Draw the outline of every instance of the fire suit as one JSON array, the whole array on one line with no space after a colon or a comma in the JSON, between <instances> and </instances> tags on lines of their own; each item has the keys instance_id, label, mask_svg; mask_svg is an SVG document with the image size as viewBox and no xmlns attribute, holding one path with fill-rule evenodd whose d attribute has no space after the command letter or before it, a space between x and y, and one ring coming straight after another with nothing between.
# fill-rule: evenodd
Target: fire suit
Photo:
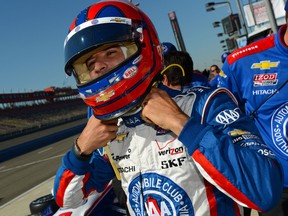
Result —
<instances>
[{"instance_id":1,"label":"fire suit","mask_svg":"<svg viewBox=\"0 0 288 216\"><path fill-rule=\"evenodd\" d=\"M218 86L220 75L219 74L217 75L210 80L209 85L212 87L218 87Z\"/></svg>"},{"instance_id":2,"label":"fire suit","mask_svg":"<svg viewBox=\"0 0 288 216\"><path fill-rule=\"evenodd\" d=\"M234 51L227 59L222 68L223 74L220 80L220 86L224 86L228 89L235 95L239 102L240 107L242 106L245 110L246 114L251 116L255 121L257 127L264 141L267 145L277 156L283 167L284 173L284 181L285 187L288 187L288 98L288 48L284 42L284 36L287 26L283 25L275 35L263 39L255 42L243 48Z\"/></svg>"},{"instance_id":3,"label":"fire suit","mask_svg":"<svg viewBox=\"0 0 288 216\"><path fill-rule=\"evenodd\" d=\"M240 111L232 94L225 88L212 89L204 87L195 87L179 92L173 99L190 118L178 138L174 133L143 122L139 112L122 117L123 121L118 130L116 138L108 144L111 155L111 160L121 177L122 186L127 196L127 204L131 215L226 215L242 215L242 206L247 206L256 210L265 211L270 209L276 205L280 198L283 184L281 167L273 154L263 142L253 122ZM91 191L101 194L107 184L115 175L112 167L102 151L94 151L92 158L88 161L79 160L71 150L64 156L62 164L57 173L54 185L54 195L59 206L69 207L81 205Z\"/></svg>"}]
</instances>

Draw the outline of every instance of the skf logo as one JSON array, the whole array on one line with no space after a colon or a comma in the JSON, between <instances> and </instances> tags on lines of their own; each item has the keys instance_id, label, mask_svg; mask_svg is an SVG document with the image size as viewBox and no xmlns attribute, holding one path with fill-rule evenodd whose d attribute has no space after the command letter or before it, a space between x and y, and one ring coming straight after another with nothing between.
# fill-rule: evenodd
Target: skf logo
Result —
<instances>
[{"instance_id":1,"label":"skf logo","mask_svg":"<svg viewBox=\"0 0 288 216\"><path fill-rule=\"evenodd\" d=\"M178 157L180 158L176 158L165 161L161 161L161 167L162 169L166 169L174 167L181 167L187 158L185 157Z\"/></svg>"},{"instance_id":2,"label":"skf logo","mask_svg":"<svg viewBox=\"0 0 288 216\"><path fill-rule=\"evenodd\" d=\"M271 74L255 74L254 77L253 81L254 83L254 87L261 86L269 86L276 85L278 83L277 74L278 73L275 73Z\"/></svg>"},{"instance_id":3,"label":"skf logo","mask_svg":"<svg viewBox=\"0 0 288 216\"><path fill-rule=\"evenodd\" d=\"M280 62L281 61L276 62L264 61L260 61L260 63L254 63L251 67L251 69L254 69L267 70L274 67L278 67L278 66Z\"/></svg>"},{"instance_id":4,"label":"skf logo","mask_svg":"<svg viewBox=\"0 0 288 216\"><path fill-rule=\"evenodd\" d=\"M113 90L109 92L105 92L103 93L98 97L96 98L96 102L104 102L108 100L115 94L114 90Z\"/></svg>"},{"instance_id":5,"label":"skf logo","mask_svg":"<svg viewBox=\"0 0 288 216\"><path fill-rule=\"evenodd\" d=\"M232 123L239 119L240 115L238 111L240 109L238 108L237 108L233 110L225 110L221 112L217 115L215 120L217 120L215 121L221 124L227 125Z\"/></svg>"}]
</instances>

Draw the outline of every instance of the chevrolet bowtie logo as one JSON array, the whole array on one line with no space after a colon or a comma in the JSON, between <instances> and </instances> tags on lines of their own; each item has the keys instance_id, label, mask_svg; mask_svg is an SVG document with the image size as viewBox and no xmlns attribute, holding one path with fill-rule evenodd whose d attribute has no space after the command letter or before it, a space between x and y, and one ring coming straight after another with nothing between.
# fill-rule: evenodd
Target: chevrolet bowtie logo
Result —
<instances>
[{"instance_id":1,"label":"chevrolet bowtie logo","mask_svg":"<svg viewBox=\"0 0 288 216\"><path fill-rule=\"evenodd\" d=\"M250 134L250 132L239 129L234 129L234 130L229 132L229 135L232 136L236 136L241 135Z\"/></svg>"},{"instance_id":2,"label":"chevrolet bowtie logo","mask_svg":"<svg viewBox=\"0 0 288 216\"><path fill-rule=\"evenodd\" d=\"M259 63L255 63L250 67L253 69L257 69L259 68L261 70L265 70L269 69L273 67L278 67L278 66L280 62L281 61L275 62L266 61L262 61Z\"/></svg>"},{"instance_id":3,"label":"chevrolet bowtie logo","mask_svg":"<svg viewBox=\"0 0 288 216\"><path fill-rule=\"evenodd\" d=\"M119 22L123 23L122 22L124 23L125 21L125 19L120 18L116 17L114 18L112 18L111 21Z\"/></svg>"},{"instance_id":4,"label":"chevrolet bowtie logo","mask_svg":"<svg viewBox=\"0 0 288 216\"><path fill-rule=\"evenodd\" d=\"M124 140L128 135L128 133L124 133L122 134L117 134L116 138L114 139L119 142Z\"/></svg>"},{"instance_id":5,"label":"chevrolet bowtie logo","mask_svg":"<svg viewBox=\"0 0 288 216\"><path fill-rule=\"evenodd\" d=\"M113 89L112 91L103 93L98 97L96 99L97 102L101 102L109 100L115 93Z\"/></svg>"}]
</instances>

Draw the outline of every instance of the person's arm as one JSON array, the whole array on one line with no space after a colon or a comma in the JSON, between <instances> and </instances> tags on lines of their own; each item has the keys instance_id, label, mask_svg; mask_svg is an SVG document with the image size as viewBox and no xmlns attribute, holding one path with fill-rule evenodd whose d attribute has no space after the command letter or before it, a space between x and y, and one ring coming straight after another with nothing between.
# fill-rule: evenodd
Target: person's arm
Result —
<instances>
[{"instance_id":1,"label":"person's arm","mask_svg":"<svg viewBox=\"0 0 288 216\"><path fill-rule=\"evenodd\" d=\"M92 116L89 120L86 126L80 135L75 141L70 151L63 158L61 167L58 169L54 183L54 196L57 203L60 207L70 208L74 208L81 205L92 191L95 191L100 194L109 182L115 175L111 166L106 157L105 159L102 147L104 146L112 139L116 136L117 128L117 120L103 122ZM103 154L100 154L101 150Z\"/></svg>"},{"instance_id":2,"label":"person's arm","mask_svg":"<svg viewBox=\"0 0 288 216\"><path fill-rule=\"evenodd\" d=\"M217 77L213 77L209 82L209 86L213 87L217 87L218 82Z\"/></svg>"},{"instance_id":3,"label":"person's arm","mask_svg":"<svg viewBox=\"0 0 288 216\"><path fill-rule=\"evenodd\" d=\"M225 194L240 204L261 211L267 211L274 207L277 203L281 195L283 182L281 168L272 152L264 144L254 124L247 116L243 115L232 99L232 94L226 89L221 88L216 90L205 100L201 100L201 104L195 104L190 118L183 113L180 109L165 92L158 90L153 90L144 102L142 114L145 119L158 125L163 128L172 130L177 135L179 135L178 139L188 148L188 151L194 160L203 177Z\"/></svg>"},{"instance_id":4,"label":"person's arm","mask_svg":"<svg viewBox=\"0 0 288 216\"><path fill-rule=\"evenodd\" d=\"M225 61L223 65L219 74L219 87L224 87L231 91L232 93L233 91L233 87L232 82L233 84L233 78L230 70L230 66L228 62L229 61Z\"/></svg>"},{"instance_id":5,"label":"person's arm","mask_svg":"<svg viewBox=\"0 0 288 216\"><path fill-rule=\"evenodd\" d=\"M142 111L141 115L142 119L149 123L152 123L157 125L164 129L170 130L174 132L178 136L186 123L189 119L189 116L185 114L171 98L166 91L162 90L158 88L152 88L149 94L145 98L142 103Z\"/></svg>"},{"instance_id":6,"label":"person's arm","mask_svg":"<svg viewBox=\"0 0 288 216\"><path fill-rule=\"evenodd\" d=\"M190 153L202 175L211 183L240 204L261 211L267 211L276 206L282 192L283 179L282 178L282 171L280 166L271 150L265 145L253 121L247 116L243 114L233 101L229 95L229 92L225 89L219 89L214 94L218 94L202 108L207 111L201 115L202 123L196 122L191 117L181 132L179 139L183 144L187 146Z\"/></svg>"},{"instance_id":7,"label":"person's arm","mask_svg":"<svg viewBox=\"0 0 288 216\"><path fill-rule=\"evenodd\" d=\"M240 86L241 82L237 77L237 73L239 73L234 69L231 68L235 65L233 65L229 64L226 60L222 67L222 69L219 74L218 88L219 87L223 87L227 89L233 93L233 94L237 99L237 100L241 105L241 109L244 110L243 108L245 102L242 96L241 90Z\"/></svg>"},{"instance_id":8,"label":"person's arm","mask_svg":"<svg viewBox=\"0 0 288 216\"><path fill-rule=\"evenodd\" d=\"M64 208L75 208L81 206L92 191L100 196L105 189L109 182L115 175L113 170L107 159L103 156L99 154L100 150L93 153L91 160L81 160L75 156L72 149L64 157L62 163L55 176L53 192L57 205Z\"/></svg>"}]
</instances>

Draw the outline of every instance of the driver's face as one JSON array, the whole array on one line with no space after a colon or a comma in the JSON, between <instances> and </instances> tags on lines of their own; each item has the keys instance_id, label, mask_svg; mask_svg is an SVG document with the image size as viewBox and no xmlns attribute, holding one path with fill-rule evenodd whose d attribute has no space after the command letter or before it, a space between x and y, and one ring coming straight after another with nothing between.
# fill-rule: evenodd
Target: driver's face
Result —
<instances>
[{"instance_id":1,"label":"driver's face","mask_svg":"<svg viewBox=\"0 0 288 216\"><path fill-rule=\"evenodd\" d=\"M118 65L125 60L125 57L120 46L116 46L107 47L109 48L100 51L94 54L90 57L87 59L86 64L89 71L89 74L91 78L91 80L95 79L103 75L110 70Z\"/></svg>"}]
</instances>

